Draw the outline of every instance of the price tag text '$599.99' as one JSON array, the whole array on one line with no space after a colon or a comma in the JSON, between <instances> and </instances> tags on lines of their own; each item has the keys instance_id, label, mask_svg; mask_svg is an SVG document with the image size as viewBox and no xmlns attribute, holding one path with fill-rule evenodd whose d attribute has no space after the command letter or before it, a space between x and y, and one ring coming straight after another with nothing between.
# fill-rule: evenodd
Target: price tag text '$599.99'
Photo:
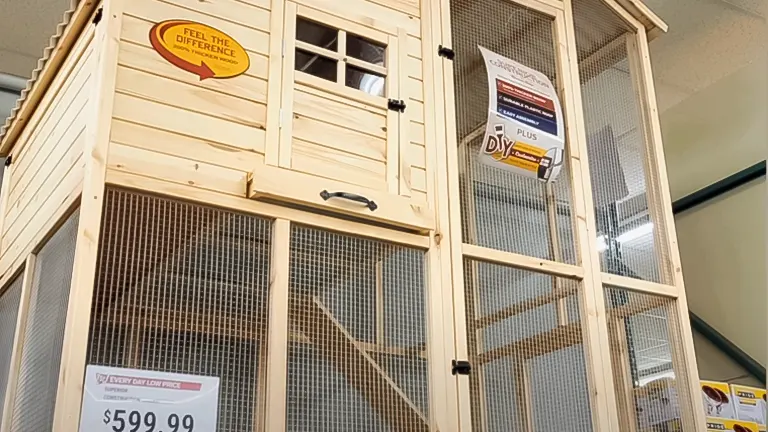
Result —
<instances>
[{"instance_id":1,"label":"price tag text '$599.99'","mask_svg":"<svg viewBox=\"0 0 768 432\"><path fill-rule=\"evenodd\" d=\"M107 409L104 413L102 421L106 426L111 426L111 431L116 432L194 432L194 427L195 423L194 418L191 414L182 414L170 413L166 419L160 419L159 424L156 414L151 411L143 413L135 410L130 412L120 409L113 410Z\"/></svg>"}]
</instances>

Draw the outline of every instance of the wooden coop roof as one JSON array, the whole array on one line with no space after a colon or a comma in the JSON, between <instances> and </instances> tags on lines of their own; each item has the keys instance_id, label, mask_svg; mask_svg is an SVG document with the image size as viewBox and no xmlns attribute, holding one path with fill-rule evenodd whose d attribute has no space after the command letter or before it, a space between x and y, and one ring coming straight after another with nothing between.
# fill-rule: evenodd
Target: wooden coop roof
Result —
<instances>
[{"instance_id":1,"label":"wooden coop roof","mask_svg":"<svg viewBox=\"0 0 768 432\"><path fill-rule=\"evenodd\" d=\"M72 47L95 11L100 2L96 0L70 0L70 4L63 16L61 23L57 26L55 31L37 64L10 115L0 127L0 156L4 157L9 154L24 127L34 113L68 55Z\"/></svg>"}]
</instances>

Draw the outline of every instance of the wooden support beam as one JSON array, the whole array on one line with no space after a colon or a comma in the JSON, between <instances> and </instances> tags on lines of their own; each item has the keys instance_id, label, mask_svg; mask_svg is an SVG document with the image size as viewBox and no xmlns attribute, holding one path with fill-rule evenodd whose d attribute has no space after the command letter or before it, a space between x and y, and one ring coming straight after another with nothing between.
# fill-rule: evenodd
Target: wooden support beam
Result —
<instances>
[{"instance_id":1,"label":"wooden support beam","mask_svg":"<svg viewBox=\"0 0 768 432\"><path fill-rule=\"evenodd\" d=\"M579 288L576 283L570 283L567 287L556 289L549 293L516 303L510 306L505 307L491 314L478 318L474 324L479 328L485 328L495 323L509 318L524 312L530 310L555 302L559 302L567 297L578 294Z\"/></svg>"},{"instance_id":2,"label":"wooden support beam","mask_svg":"<svg viewBox=\"0 0 768 432\"><path fill-rule=\"evenodd\" d=\"M574 345L582 343L581 326L578 322L565 326L558 326L553 329L503 346L486 352L478 356L478 363L481 365L509 356L515 356L525 358L534 358L549 353L558 351Z\"/></svg>"},{"instance_id":3,"label":"wooden support beam","mask_svg":"<svg viewBox=\"0 0 768 432\"><path fill-rule=\"evenodd\" d=\"M14 409L16 392L21 364L24 341L25 341L26 324L29 312L33 280L36 263L36 255L30 253L26 259L23 277L21 295L19 306L13 343L10 364L4 403L2 414L2 418L0 418L0 432L10 432Z\"/></svg>"},{"instance_id":4,"label":"wooden support beam","mask_svg":"<svg viewBox=\"0 0 768 432\"><path fill-rule=\"evenodd\" d=\"M331 362L335 368L343 373L347 381L359 391L368 401L373 409L395 430L421 431L426 432L430 430L428 420L409 398L377 363L366 352L355 339L335 318L319 299L314 297L295 295L292 300L293 311L289 314L295 319L295 324L321 351Z\"/></svg>"}]
</instances>

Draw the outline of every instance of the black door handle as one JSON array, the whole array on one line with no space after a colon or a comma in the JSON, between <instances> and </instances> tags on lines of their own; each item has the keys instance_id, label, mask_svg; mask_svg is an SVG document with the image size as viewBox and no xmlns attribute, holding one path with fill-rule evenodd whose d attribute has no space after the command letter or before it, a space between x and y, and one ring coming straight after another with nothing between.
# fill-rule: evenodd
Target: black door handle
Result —
<instances>
[{"instance_id":1,"label":"black door handle","mask_svg":"<svg viewBox=\"0 0 768 432\"><path fill-rule=\"evenodd\" d=\"M369 209L374 212L379 206L373 201L366 198L362 196L350 193L344 192L328 192L327 190L323 190L320 194L321 198L326 201L332 198L341 198L361 203L365 205Z\"/></svg>"}]
</instances>

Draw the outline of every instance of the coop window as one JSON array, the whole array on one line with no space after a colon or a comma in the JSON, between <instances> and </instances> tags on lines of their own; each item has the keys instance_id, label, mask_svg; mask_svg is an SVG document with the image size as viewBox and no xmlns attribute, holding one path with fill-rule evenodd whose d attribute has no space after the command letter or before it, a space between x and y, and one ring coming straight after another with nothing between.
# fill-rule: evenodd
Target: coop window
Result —
<instances>
[{"instance_id":1,"label":"coop window","mask_svg":"<svg viewBox=\"0 0 768 432\"><path fill-rule=\"evenodd\" d=\"M312 21L298 16L296 26L295 70L359 90L374 96L384 97L387 72L385 61L386 53L386 45L378 42Z\"/></svg>"}]
</instances>

